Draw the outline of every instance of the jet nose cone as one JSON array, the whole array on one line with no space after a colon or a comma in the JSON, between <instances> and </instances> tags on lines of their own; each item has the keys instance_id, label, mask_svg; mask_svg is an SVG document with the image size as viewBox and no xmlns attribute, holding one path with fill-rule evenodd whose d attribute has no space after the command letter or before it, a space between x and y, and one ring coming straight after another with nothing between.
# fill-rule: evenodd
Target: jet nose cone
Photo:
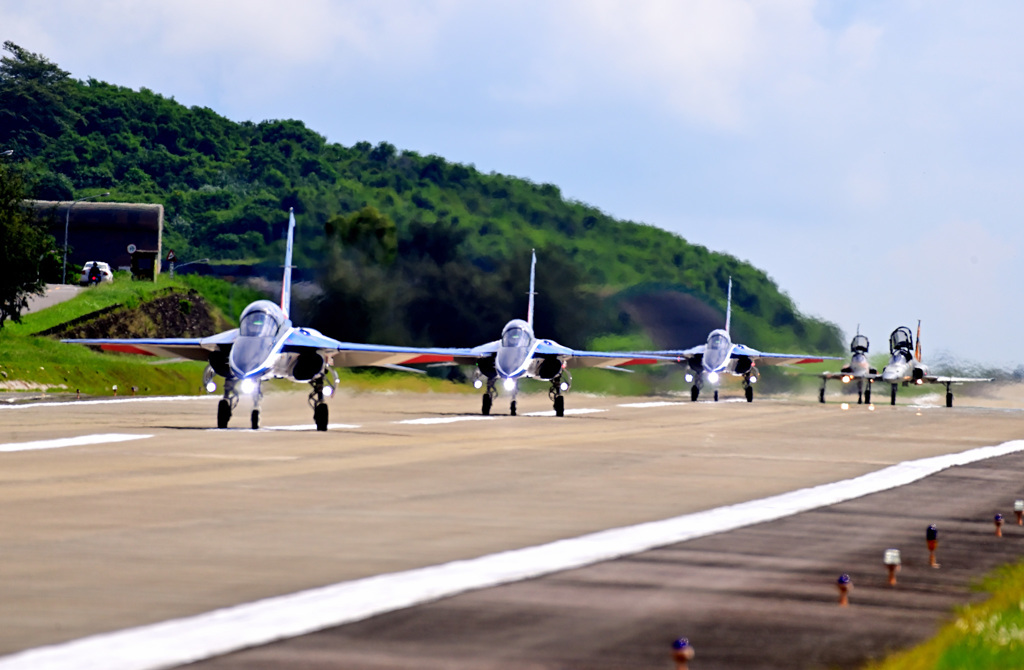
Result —
<instances>
[{"instance_id":1,"label":"jet nose cone","mask_svg":"<svg viewBox=\"0 0 1024 670\"><path fill-rule=\"evenodd\" d=\"M517 347L507 347L499 350L495 362L496 368L500 375L504 377L514 376L524 364L528 353L525 349Z\"/></svg>"}]
</instances>

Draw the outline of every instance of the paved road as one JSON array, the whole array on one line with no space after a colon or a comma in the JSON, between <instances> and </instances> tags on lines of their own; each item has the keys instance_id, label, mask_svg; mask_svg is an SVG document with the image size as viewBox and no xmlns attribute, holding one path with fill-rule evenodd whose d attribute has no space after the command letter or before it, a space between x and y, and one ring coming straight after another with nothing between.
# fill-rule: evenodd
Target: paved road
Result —
<instances>
[{"instance_id":1,"label":"paved road","mask_svg":"<svg viewBox=\"0 0 1024 670\"><path fill-rule=\"evenodd\" d=\"M1024 413L1002 408L852 407L776 401L647 405L652 399L570 397L569 408L601 411L565 416L475 417L475 396L367 394L332 400L332 422L345 424L328 432L213 430L214 398L0 409L2 444L117 433L149 438L4 454L0 482L0 568L6 579L0 610L0 654L195 613L326 584L477 556L726 505L872 472L893 463L1021 438ZM856 501L828 510L531 582L461 596L438 604L376 619L312 638L339 640L341 652L301 639L282 647L302 650L307 667L491 667L657 667L667 638L684 633L701 640L702 667L738 667L710 664L717 645L708 634L717 616L785 631L818 650L814 636L769 597L751 595L751 572L782 603L817 603L813 624L833 611L830 580L842 569L855 575L856 597L870 593L871 572L890 533L919 537L927 519L969 524L1017 493L1015 475L957 488L964 510L918 512L916 502L896 504L908 520L890 531L867 531ZM303 393L269 395L263 419L268 427L312 424ZM854 528L852 544L796 529L790 524L824 514L822 526ZM900 643L931 627L948 602L937 598L910 635L885 638ZM695 566L712 570L727 587L715 597L709 577L690 570ZM520 412L548 410L542 396L524 396ZM967 492L979 490L993 499L971 504ZM879 641L866 638L856 649L877 652ZM787 569L786 547L804 557ZM957 576L951 554L940 575ZM402 423L426 418L453 423ZM963 580L947 587L961 596ZM1013 405L1005 396L987 404ZM780 571L791 582L775 585ZM271 655L268 668L285 662ZM639 577L621 566L641 567Z\"/></svg>"},{"instance_id":2,"label":"paved road","mask_svg":"<svg viewBox=\"0 0 1024 670\"><path fill-rule=\"evenodd\" d=\"M76 296L84 288L75 285L46 284L44 295L33 295L29 297L27 308L24 313L40 310L70 299Z\"/></svg>"}]
</instances>

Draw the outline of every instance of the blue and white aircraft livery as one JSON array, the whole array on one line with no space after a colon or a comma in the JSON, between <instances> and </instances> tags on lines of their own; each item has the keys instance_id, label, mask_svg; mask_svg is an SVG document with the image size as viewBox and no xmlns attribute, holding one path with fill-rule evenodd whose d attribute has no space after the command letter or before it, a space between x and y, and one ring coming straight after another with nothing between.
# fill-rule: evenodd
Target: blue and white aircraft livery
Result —
<instances>
[{"instance_id":1,"label":"blue and white aircraft livery","mask_svg":"<svg viewBox=\"0 0 1024 670\"><path fill-rule=\"evenodd\" d=\"M696 401L705 382L714 386L714 400L718 401L718 386L724 373L743 377L743 387L747 402L753 402L753 385L758 381L757 364L761 363L766 365L815 363L836 357L796 354L786 354L761 352L731 340L730 330L732 281L729 277L725 329L714 329L709 335L706 343L686 350L664 350L649 353L659 357L671 357L680 364L687 367L686 381L693 384L691 388L691 400Z\"/></svg>"},{"instance_id":2,"label":"blue and white aircraft livery","mask_svg":"<svg viewBox=\"0 0 1024 670\"><path fill-rule=\"evenodd\" d=\"M328 430L328 398L332 395L338 378L331 368L367 366L391 367L416 364L453 363L477 365L479 375L488 380L483 412L488 414L496 380L503 379L505 388L513 393L512 414L515 414L515 396L518 379L527 376L551 380L556 414L562 416L564 409L562 394L572 384L565 366L572 364L606 367L657 362L653 357L639 358L632 354L572 351L549 340L535 340L532 328L533 304L533 270L528 321L514 320L506 324L501 340L470 349L448 348L421 348L340 342L309 328L296 327L290 319L292 264L295 219L293 210L289 215L286 254L280 306L266 299L250 303L241 314L239 328L204 338L106 339L68 339L63 342L97 346L108 351L202 360L208 363L203 380L208 393L216 391L215 377L223 377L223 396L218 406L217 427L227 428L241 395L252 396L251 428L260 428L261 381L277 377L311 384L309 398L317 431ZM334 377L333 385L328 379L329 371Z\"/></svg>"},{"instance_id":3,"label":"blue and white aircraft livery","mask_svg":"<svg viewBox=\"0 0 1024 670\"><path fill-rule=\"evenodd\" d=\"M629 352L601 352L574 350L547 339L536 339L533 326L535 287L536 253L532 252L527 320L513 319L504 326L500 339L471 349L469 357L459 350L449 350L455 363L477 365L473 386L479 389L487 385L482 398L482 414L488 415L498 392L498 382L511 397L510 414L516 416L519 379L532 378L550 382L549 394L556 416L565 416L564 394L572 385L569 368L586 367L600 367L614 369L630 365L663 363L672 359Z\"/></svg>"}]
</instances>

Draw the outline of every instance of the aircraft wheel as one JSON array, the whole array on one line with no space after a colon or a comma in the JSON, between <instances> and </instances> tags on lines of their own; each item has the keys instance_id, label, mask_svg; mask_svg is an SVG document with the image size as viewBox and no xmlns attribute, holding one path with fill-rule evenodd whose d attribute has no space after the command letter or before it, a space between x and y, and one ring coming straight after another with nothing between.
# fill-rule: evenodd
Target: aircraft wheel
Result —
<instances>
[{"instance_id":1,"label":"aircraft wheel","mask_svg":"<svg viewBox=\"0 0 1024 670\"><path fill-rule=\"evenodd\" d=\"M823 388L819 390L819 402L823 404L825 403L825 389Z\"/></svg>"},{"instance_id":2,"label":"aircraft wheel","mask_svg":"<svg viewBox=\"0 0 1024 670\"><path fill-rule=\"evenodd\" d=\"M949 408L953 407L953 396L952 392L947 392L946 397L946 407Z\"/></svg>"},{"instance_id":3,"label":"aircraft wheel","mask_svg":"<svg viewBox=\"0 0 1024 670\"><path fill-rule=\"evenodd\" d=\"M516 416L517 404L515 400L511 401L510 410L510 415L512 416Z\"/></svg>"},{"instance_id":4,"label":"aircraft wheel","mask_svg":"<svg viewBox=\"0 0 1024 670\"><path fill-rule=\"evenodd\" d=\"M895 405L896 403L897 391L897 386L896 384L892 384L891 389L891 405Z\"/></svg>"},{"instance_id":5,"label":"aircraft wheel","mask_svg":"<svg viewBox=\"0 0 1024 670\"><path fill-rule=\"evenodd\" d=\"M871 404L871 393L870 388L864 392L864 404Z\"/></svg>"},{"instance_id":6,"label":"aircraft wheel","mask_svg":"<svg viewBox=\"0 0 1024 670\"><path fill-rule=\"evenodd\" d=\"M753 388L748 385L745 389L745 393L746 401L749 403L753 401Z\"/></svg>"},{"instance_id":7,"label":"aircraft wheel","mask_svg":"<svg viewBox=\"0 0 1024 670\"><path fill-rule=\"evenodd\" d=\"M251 412L251 426L252 430L259 430L260 426L260 411L255 409Z\"/></svg>"},{"instance_id":8,"label":"aircraft wheel","mask_svg":"<svg viewBox=\"0 0 1024 670\"><path fill-rule=\"evenodd\" d=\"M719 398L719 391L716 389L714 392L714 401L717 402L718 402Z\"/></svg>"},{"instance_id":9,"label":"aircraft wheel","mask_svg":"<svg viewBox=\"0 0 1024 670\"><path fill-rule=\"evenodd\" d=\"M231 407L229 402L227 399L223 399L218 403L217 423L218 429L227 429L231 416Z\"/></svg>"},{"instance_id":10,"label":"aircraft wheel","mask_svg":"<svg viewBox=\"0 0 1024 670\"><path fill-rule=\"evenodd\" d=\"M693 386L691 389L691 401L695 402L698 398L700 390L697 386Z\"/></svg>"},{"instance_id":11,"label":"aircraft wheel","mask_svg":"<svg viewBox=\"0 0 1024 670\"><path fill-rule=\"evenodd\" d=\"M564 396L559 395L554 400L554 405L555 415L558 417L564 417Z\"/></svg>"},{"instance_id":12,"label":"aircraft wheel","mask_svg":"<svg viewBox=\"0 0 1024 670\"><path fill-rule=\"evenodd\" d=\"M325 403L318 403L314 409L314 423L315 421L317 431L322 432L326 432L327 430L329 413L328 405Z\"/></svg>"},{"instance_id":13,"label":"aircraft wheel","mask_svg":"<svg viewBox=\"0 0 1024 670\"><path fill-rule=\"evenodd\" d=\"M491 409L492 403L492 399L490 394L484 394L482 398L482 407L481 411L482 415L489 415Z\"/></svg>"},{"instance_id":14,"label":"aircraft wheel","mask_svg":"<svg viewBox=\"0 0 1024 670\"><path fill-rule=\"evenodd\" d=\"M864 400L863 399L863 394L862 392L858 392L858 404L863 404Z\"/></svg>"}]
</instances>

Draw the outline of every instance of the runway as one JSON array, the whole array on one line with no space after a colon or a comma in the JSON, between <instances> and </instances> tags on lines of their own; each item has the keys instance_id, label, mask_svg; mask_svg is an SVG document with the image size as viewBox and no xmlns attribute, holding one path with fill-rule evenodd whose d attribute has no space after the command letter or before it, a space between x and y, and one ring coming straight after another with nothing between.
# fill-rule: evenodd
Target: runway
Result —
<instances>
[{"instance_id":1,"label":"runway","mask_svg":"<svg viewBox=\"0 0 1024 670\"><path fill-rule=\"evenodd\" d=\"M0 568L7 577L0 605L0 652L5 654L375 575L441 564L725 506L867 474L896 463L1020 439L1024 413L1005 408L855 407L760 399L754 403L687 403L666 399L569 397L568 409L591 411L564 416L479 417L476 396L389 394L345 396L332 400L331 432L315 433L303 393L280 393L266 398L265 425L300 430L210 430L216 403L208 398L0 409L2 444L50 443L93 435L149 435L130 440L4 452ZM330 656L317 645L316 657L345 667L452 667L462 658L468 667L574 667L572 657L550 658L562 632L568 640L580 631L578 621L541 630L548 644L526 639L513 644L524 653L493 664L477 642L445 651L435 636L436 660L422 656L422 646L385 653L372 634L339 634L351 656ZM584 654L578 667L641 667L654 651L645 644L622 648L613 665L603 666ZM338 630L408 631L410 625L378 627L398 613ZM524 414L543 413L550 407L543 396L524 396L519 404ZM517 588L510 586L451 599L483 598L485 608L471 620L486 622L488 593ZM1006 479L1006 492L983 486L984 495L1006 498L1018 484ZM239 412L234 423L244 426L247 412Z\"/></svg>"}]
</instances>

